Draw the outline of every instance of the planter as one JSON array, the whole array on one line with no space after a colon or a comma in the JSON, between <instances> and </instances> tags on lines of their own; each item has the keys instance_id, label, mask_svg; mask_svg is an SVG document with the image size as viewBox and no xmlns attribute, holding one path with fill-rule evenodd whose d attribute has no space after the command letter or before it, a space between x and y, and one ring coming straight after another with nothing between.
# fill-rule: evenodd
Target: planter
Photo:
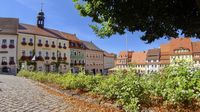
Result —
<instances>
[{"instance_id":1,"label":"planter","mask_svg":"<svg viewBox=\"0 0 200 112\"><path fill-rule=\"evenodd\" d=\"M27 45L27 43L25 42L20 43L23 45Z\"/></svg>"},{"instance_id":2,"label":"planter","mask_svg":"<svg viewBox=\"0 0 200 112\"><path fill-rule=\"evenodd\" d=\"M27 59L28 60L32 60L33 57L32 56L28 56Z\"/></svg>"},{"instance_id":3,"label":"planter","mask_svg":"<svg viewBox=\"0 0 200 112\"><path fill-rule=\"evenodd\" d=\"M47 44L45 44L45 47L49 47L49 45Z\"/></svg>"},{"instance_id":4,"label":"planter","mask_svg":"<svg viewBox=\"0 0 200 112\"><path fill-rule=\"evenodd\" d=\"M45 57L45 60L49 60L50 58L49 57Z\"/></svg>"},{"instance_id":5,"label":"planter","mask_svg":"<svg viewBox=\"0 0 200 112\"><path fill-rule=\"evenodd\" d=\"M57 47L55 45L51 45L52 49L53 48Z\"/></svg>"},{"instance_id":6,"label":"planter","mask_svg":"<svg viewBox=\"0 0 200 112\"><path fill-rule=\"evenodd\" d=\"M44 46L42 44L38 44L39 48L40 47Z\"/></svg>"},{"instance_id":7,"label":"planter","mask_svg":"<svg viewBox=\"0 0 200 112\"><path fill-rule=\"evenodd\" d=\"M2 65L7 65L7 62L2 62Z\"/></svg>"},{"instance_id":8,"label":"planter","mask_svg":"<svg viewBox=\"0 0 200 112\"><path fill-rule=\"evenodd\" d=\"M9 49L10 48L12 49L16 47L13 45L9 45Z\"/></svg>"},{"instance_id":9,"label":"planter","mask_svg":"<svg viewBox=\"0 0 200 112\"><path fill-rule=\"evenodd\" d=\"M67 59L67 57L65 57L62 59L66 61Z\"/></svg>"},{"instance_id":10,"label":"planter","mask_svg":"<svg viewBox=\"0 0 200 112\"><path fill-rule=\"evenodd\" d=\"M63 46L59 46L60 50L62 47Z\"/></svg>"},{"instance_id":11,"label":"planter","mask_svg":"<svg viewBox=\"0 0 200 112\"><path fill-rule=\"evenodd\" d=\"M10 61L9 64L10 65L15 65L15 62L14 61Z\"/></svg>"},{"instance_id":12,"label":"planter","mask_svg":"<svg viewBox=\"0 0 200 112\"><path fill-rule=\"evenodd\" d=\"M52 57L52 60L56 60L56 57Z\"/></svg>"},{"instance_id":13,"label":"planter","mask_svg":"<svg viewBox=\"0 0 200 112\"><path fill-rule=\"evenodd\" d=\"M44 61L44 60L42 56L39 56L35 59L38 61Z\"/></svg>"},{"instance_id":14,"label":"planter","mask_svg":"<svg viewBox=\"0 0 200 112\"><path fill-rule=\"evenodd\" d=\"M7 45L2 45L1 47L4 49L8 48L7 47Z\"/></svg>"},{"instance_id":15,"label":"planter","mask_svg":"<svg viewBox=\"0 0 200 112\"><path fill-rule=\"evenodd\" d=\"M19 59L22 61L26 61L27 59L27 57L25 56L23 56Z\"/></svg>"},{"instance_id":16,"label":"planter","mask_svg":"<svg viewBox=\"0 0 200 112\"><path fill-rule=\"evenodd\" d=\"M33 43L30 43L27 45L32 46L33 46Z\"/></svg>"},{"instance_id":17,"label":"planter","mask_svg":"<svg viewBox=\"0 0 200 112\"><path fill-rule=\"evenodd\" d=\"M62 57L58 57L58 61L62 61Z\"/></svg>"},{"instance_id":18,"label":"planter","mask_svg":"<svg viewBox=\"0 0 200 112\"><path fill-rule=\"evenodd\" d=\"M62 48L67 49L67 47L65 46Z\"/></svg>"}]
</instances>

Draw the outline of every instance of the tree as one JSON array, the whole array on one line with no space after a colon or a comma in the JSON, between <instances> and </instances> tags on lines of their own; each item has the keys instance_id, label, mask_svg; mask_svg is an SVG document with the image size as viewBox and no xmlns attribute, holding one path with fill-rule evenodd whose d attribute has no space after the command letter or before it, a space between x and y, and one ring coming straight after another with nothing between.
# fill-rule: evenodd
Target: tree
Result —
<instances>
[{"instance_id":1,"label":"tree","mask_svg":"<svg viewBox=\"0 0 200 112\"><path fill-rule=\"evenodd\" d=\"M132 32L139 31L144 32L144 35L140 38L148 43L153 42L155 40L163 37L168 38L173 37L177 37L180 32L186 36L200 38L200 0L73 0L75 3L76 8L77 8L82 16L87 16L91 17L94 24L90 25L96 34L102 38L111 36L114 34L123 34L127 31Z\"/></svg>"}]
</instances>

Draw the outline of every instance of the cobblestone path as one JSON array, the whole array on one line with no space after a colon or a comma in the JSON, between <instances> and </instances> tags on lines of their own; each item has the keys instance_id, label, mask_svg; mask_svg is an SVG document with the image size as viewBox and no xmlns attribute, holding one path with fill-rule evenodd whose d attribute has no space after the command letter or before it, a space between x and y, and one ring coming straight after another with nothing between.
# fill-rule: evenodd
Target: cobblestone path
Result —
<instances>
[{"instance_id":1,"label":"cobblestone path","mask_svg":"<svg viewBox=\"0 0 200 112\"><path fill-rule=\"evenodd\" d=\"M70 111L73 107L73 106L63 101L62 97L55 96L51 94L48 93L36 84L29 80L22 78L13 76L5 75L0 75L0 112L70 112Z\"/></svg>"}]
</instances>

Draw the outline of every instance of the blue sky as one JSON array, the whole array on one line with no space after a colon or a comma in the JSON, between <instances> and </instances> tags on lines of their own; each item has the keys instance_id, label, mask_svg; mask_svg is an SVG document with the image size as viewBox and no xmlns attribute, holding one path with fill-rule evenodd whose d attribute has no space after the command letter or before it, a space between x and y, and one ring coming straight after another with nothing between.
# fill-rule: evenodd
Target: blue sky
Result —
<instances>
[{"instance_id":1,"label":"blue sky","mask_svg":"<svg viewBox=\"0 0 200 112\"><path fill-rule=\"evenodd\" d=\"M158 48L160 44L165 43L167 43L167 40L165 39L156 40L156 41L150 44L145 44L145 42L141 40L140 41L141 32L129 33L125 35L119 36L121 35L115 35L108 39L109 38L103 39L101 39L95 35L95 34L89 26L92 22L91 23L91 18L85 17L80 16L78 11L74 8L74 3L70 0L43 0L44 2L44 6L43 11L44 9L46 19L45 22L45 27L46 27L63 31L70 33L75 34L82 40L91 41L97 45L99 47L109 52L112 52L118 54L118 52L123 51L121 50L126 50L126 36L128 40L128 47L127 45L128 50L141 51L146 50L152 48ZM36 23L36 17L41 8L41 0L1 0L0 9L0 17L6 17L19 18L21 23L33 24L34 26Z\"/></svg>"}]
</instances>

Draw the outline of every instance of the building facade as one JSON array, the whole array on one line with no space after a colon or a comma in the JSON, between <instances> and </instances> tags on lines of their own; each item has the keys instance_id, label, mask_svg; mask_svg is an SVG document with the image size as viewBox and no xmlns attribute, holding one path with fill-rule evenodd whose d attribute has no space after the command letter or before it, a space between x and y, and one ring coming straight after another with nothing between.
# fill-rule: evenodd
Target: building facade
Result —
<instances>
[{"instance_id":1,"label":"building facade","mask_svg":"<svg viewBox=\"0 0 200 112\"><path fill-rule=\"evenodd\" d=\"M106 74L107 74L109 69L111 69L115 67L115 63L116 55L111 53L108 53L104 51L104 55L103 53L104 57L104 69L103 73Z\"/></svg>"},{"instance_id":2,"label":"building facade","mask_svg":"<svg viewBox=\"0 0 200 112\"><path fill-rule=\"evenodd\" d=\"M129 67L129 64L131 64L132 55L133 51L124 51L120 52L116 60L115 64L117 68L121 69L125 69Z\"/></svg>"},{"instance_id":3,"label":"building facade","mask_svg":"<svg viewBox=\"0 0 200 112\"><path fill-rule=\"evenodd\" d=\"M19 21L18 19L4 18L0 18L0 50L0 73L8 73L8 72L12 74L16 74L17 70L17 52L16 54L17 48L17 35L18 21Z\"/></svg>"},{"instance_id":4,"label":"building facade","mask_svg":"<svg viewBox=\"0 0 200 112\"><path fill-rule=\"evenodd\" d=\"M131 66L132 64L135 69L137 73L142 74L146 72L146 60L147 52L145 51L141 52L133 52L132 55Z\"/></svg>"},{"instance_id":5,"label":"building facade","mask_svg":"<svg viewBox=\"0 0 200 112\"><path fill-rule=\"evenodd\" d=\"M85 60L86 62L85 67L85 71L89 73L94 74L100 73L101 74L103 73L104 65L104 56L103 58L104 51L97 47L94 43L85 41L83 41L83 43L86 48L86 56Z\"/></svg>"}]
</instances>

